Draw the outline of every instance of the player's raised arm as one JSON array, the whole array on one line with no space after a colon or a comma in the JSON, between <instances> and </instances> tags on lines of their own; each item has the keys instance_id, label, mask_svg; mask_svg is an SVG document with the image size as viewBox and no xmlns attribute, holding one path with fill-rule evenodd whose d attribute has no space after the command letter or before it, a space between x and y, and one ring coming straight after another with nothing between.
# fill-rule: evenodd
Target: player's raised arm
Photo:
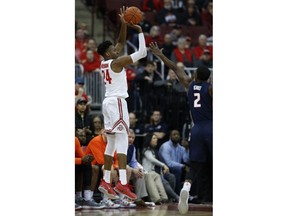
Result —
<instances>
[{"instance_id":1,"label":"player's raised arm","mask_svg":"<svg viewBox=\"0 0 288 216\"><path fill-rule=\"evenodd\" d=\"M124 18L124 13L127 8L124 5L121 9L120 7L120 12L119 17L120 15L121 26L118 38L117 43L115 46L115 48L119 54L122 51L125 45L127 33L127 23Z\"/></svg>"},{"instance_id":2,"label":"player's raised arm","mask_svg":"<svg viewBox=\"0 0 288 216\"><path fill-rule=\"evenodd\" d=\"M126 55L121 57L119 57L112 62L111 64L112 70L116 72L121 71L124 66L134 63L142 58L146 57L147 53L147 52L144 35L142 31L142 30L141 26L137 25L130 25L129 23L129 26L137 30L139 34L138 35L139 43L139 47L138 51L135 52L130 55Z\"/></svg>"},{"instance_id":3,"label":"player's raised arm","mask_svg":"<svg viewBox=\"0 0 288 216\"><path fill-rule=\"evenodd\" d=\"M192 80L191 79L184 71L183 69L178 68L174 62L169 59L162 53L162 48L161 51L158 47L157 43L153 42L148 45L150 45L150 49L153 54L157 56L171 69L175 72L181 83L185 86L186 90L190 89L189 88L189 85Z\"/></svg>"}]
</instances>

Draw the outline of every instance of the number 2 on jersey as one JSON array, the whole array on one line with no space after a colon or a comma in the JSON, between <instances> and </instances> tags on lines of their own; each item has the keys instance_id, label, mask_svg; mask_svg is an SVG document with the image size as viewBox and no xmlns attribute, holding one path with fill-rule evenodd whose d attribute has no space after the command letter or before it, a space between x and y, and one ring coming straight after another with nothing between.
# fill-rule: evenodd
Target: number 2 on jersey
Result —
<instances>
[{"instance_id":1,"label":"number 2 on jersey","mask_svg":"<svg viewBox=\"0 0 288 216\"><path fill-rule=\"evenodd\" d=\"M194 93L195 98L196 97L194 101L194 107L201 107L201 104L199 103L200 101L200 93Z\"/></svg>"},{"instance_id":2,"label":"number 2 on jersey","mask_svg":"<svg viewBox=\"0 0 288 216\"><path fill-rule=\"evenodd\" d=\"M109 74L109 70L107 69L105 74L105 72L103 69L102 72L104 80L104 84L106 84L105 79L110 85L112 80Z\"/></svg>"}]
</instances>

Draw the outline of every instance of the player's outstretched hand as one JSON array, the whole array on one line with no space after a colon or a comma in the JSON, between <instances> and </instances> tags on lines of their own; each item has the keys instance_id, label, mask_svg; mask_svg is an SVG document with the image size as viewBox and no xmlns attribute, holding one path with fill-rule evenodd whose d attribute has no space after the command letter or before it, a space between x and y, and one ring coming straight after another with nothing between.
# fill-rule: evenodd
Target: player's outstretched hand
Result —
<instances>
[{"instance_id":1,"label":"player's outstretched hand","mask_svg":"<svg viewBox=\"0 0 288 216\"><path fill-rule=\"evenodd\" d=\"M154 54L158 56L162 54L162 53L163 48L160 50L156 42L152 42L148 45L150 46L150 51Z\"/></svg>"},{"instance_id":2,"label":"player's outstretched hand","mask_svg":"<svg viewBox=\"0 0 288 216\"><path fill-rule=\"evenodd\" d=\"M118 14L120 17L121 22L125 24L127 24L127 22L124 18L124 12L129 8L124 6L121 8L120 9L120 14Z\"/></svg>"}]
</instances>

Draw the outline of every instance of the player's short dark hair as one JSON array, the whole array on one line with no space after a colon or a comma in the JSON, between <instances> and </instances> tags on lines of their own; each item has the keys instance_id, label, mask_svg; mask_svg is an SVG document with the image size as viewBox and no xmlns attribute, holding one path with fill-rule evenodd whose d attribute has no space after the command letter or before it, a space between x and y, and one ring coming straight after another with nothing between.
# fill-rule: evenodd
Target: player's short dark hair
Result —
<instances>
[{"instance_id":1,"label":"player's short dark hair","mask_svg":"<svg viewBox=\"0 0 288 216\"><path fill-rule=\"evenodd\" d=\"M100 55L104 57L105 52L108 50L111 45L113 45L112 42L107 40L108 41L105 41L100 44L99 45L97 49L97 51Z\"/></svg>"},{"instance_id":2,"label":"player's short dark hair","mask_svg":"<svg viewBox=\"0 0 288 216\"><path fill-rule=\"evenodd\" d=\"M211 72L207 67L203 66L199 67L198 67L196 71L197 76L197 80L198 79L202 81L207 81L209 79Z\"/></svg>"}]
</instances>

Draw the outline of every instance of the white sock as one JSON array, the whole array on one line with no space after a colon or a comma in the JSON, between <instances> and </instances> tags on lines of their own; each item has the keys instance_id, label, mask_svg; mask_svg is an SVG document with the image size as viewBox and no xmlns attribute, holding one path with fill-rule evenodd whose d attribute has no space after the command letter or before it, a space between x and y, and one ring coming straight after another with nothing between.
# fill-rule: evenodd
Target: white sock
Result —
<instances>
[{"instance_id":1,"label":"white sock","mask_svg":"<svg viewBox=\"0 0 288 216\"><path fill-rule=\"evenodd\" d=\"M106 183L110 183L110 181L111 171L107 170L104 170L104 180Z\"/></svg>"},{"instance_id":2,"label":"white sock","mask_svg":"<svg viewBox=\"0 0 288 216\"><path fill-rule=\"evenodd\" d=\"M82 196L82 191L78 191L77 193L76 191L76 198L81 198Z\"/></svg>"},{"instance_id":3,"label":"white sock","mask_svg":"<svg viewBox=\"0 0 288 216\"><path fill-rule=\"evenodd\" d=\"M90 190L84 190L84 200L89 201L91 199L91 195Z\"/></svg>"},{"instance_id":4,"label":"white sock","mask_svg":"<svg viewBox=\"0 0 288 216\"><path fill-rule=\"evenodd\" d=\"M108 200L108 196L105 194L103 194L103 199L104 201Z\"/></svg>"},{"instance_id":5,"label":"white sock","mask_svg":"<svg viewBox=\"0 0 288 216\"><path fill-rule=\"evenodd\" d=\"M119 169L119 178L121 182L122 185L126 185L127 184L127 180L126 169Z\"/></svg>"},{"instance_id":6,"label":"white sock","mask_svg":"<svg viewBox=\"0 0 288 216\"><path fill-rule=\"evenodd\" d=\"M120 193L119 194L118 193L119 197L120 200L124 199L124 194Z\"/></svg>"},{"instance_id":7,"label":"white sock","mask_svg":"<svg viewBox=\"0 0 288 216\"><path fill-rule=\"evenodd\" d=\"M183 184L183 188L181 188L189 192L191 187L191 183L190 182L186 182Z\"/></svg>"},{"instance_id":8,"label":"white sock","mask_svg":"<svg viewBox=\"0 0 288 216\"><path fill-rule=\"evenodd\" d=\"M90 190L90 199L93 198L94 192L95 191Z\"/></svg>"}]
</instances>

